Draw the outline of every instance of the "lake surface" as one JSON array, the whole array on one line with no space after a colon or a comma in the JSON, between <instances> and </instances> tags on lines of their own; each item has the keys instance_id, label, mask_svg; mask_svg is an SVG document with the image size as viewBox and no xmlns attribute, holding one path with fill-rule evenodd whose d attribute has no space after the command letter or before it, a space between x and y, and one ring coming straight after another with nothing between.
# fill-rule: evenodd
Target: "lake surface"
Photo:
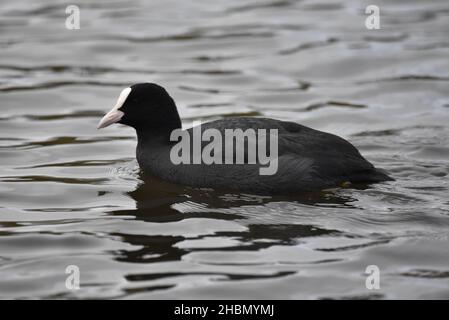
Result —
<instances>
[{"instance_id":1,"label":"lake surface","mask_svg":"<svg viewBox=\"0 0 449 320\"><path fill-rule=\"evenodd\" d=\"M3 0L0 5L0 298L82 298L159 299L179 298L236 299L340 299L449 298L449 126L449 2L445 1L375 1L381 10L381 30L366 30L364 10L372 1L291 1L287 0L175 1L77 1L81 14L81 30L65 29L65 8L72 2ZM265 197L189 189L142 177L134 157L136 140L132 129L117 125L97 132L98 119L112 107L124 86L143 81L155 82L165 86L177 103L185 128L195 122L242 115L274 117L293 121L342 136L357 146L365 157L379 167L386 169L397 181L356 188L349 187L292 197ZM80 267L81 289L67 290L65 269L68 265ZM365 269L372 264L380 269L380 290L367 290Z\"/></svg>"}]
</instances>

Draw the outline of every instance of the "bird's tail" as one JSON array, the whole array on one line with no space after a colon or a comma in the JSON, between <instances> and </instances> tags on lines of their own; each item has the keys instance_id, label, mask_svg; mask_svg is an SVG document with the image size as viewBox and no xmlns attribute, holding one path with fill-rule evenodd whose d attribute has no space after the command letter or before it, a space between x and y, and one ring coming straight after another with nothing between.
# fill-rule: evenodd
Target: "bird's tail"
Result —
<instances>
[{"instance_id":1,"label":"bird's tail","mask_svg":"<svg viewBox=\"0 0 449 320\"><path fill-rule=\"evenodd\" d=\"M387 181L395 181L395 179L388 175L388 174L385 170L377 168L374 168L374 169L371 176L372 181L376 182Z\"/></svg>"}]
</instances>

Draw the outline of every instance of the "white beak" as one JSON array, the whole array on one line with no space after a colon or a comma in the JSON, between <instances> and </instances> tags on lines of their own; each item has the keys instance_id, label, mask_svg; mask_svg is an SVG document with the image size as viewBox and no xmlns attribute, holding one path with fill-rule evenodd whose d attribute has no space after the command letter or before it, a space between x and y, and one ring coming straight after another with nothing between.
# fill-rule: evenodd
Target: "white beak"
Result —
<instances>
[{"instance_id":1,"label":"white beak","mask_svg":"<svg viewBox=\"0 0 449 320\"><path fill-rule=\"evenodd\" d=\"M124 114L122 111L113 109L104 116L100 121L97 128L98 129L104 128L109 126L114 123L118 122L122 118Z\"/></svg>"},{"instance_id":2,"label":"white beak","mask_svg":"<svg viewBox=\"0 0 449 320\"><path fill-rule=\"evenodd\" d=\"M97 129L99 129L107 127L112 124L117 122L120 121L124 114L125 113L119 110L118 109L122 107L130 93L131 93L131 88L129 87L125 89L120 93L120 94L116 104L100 121L98 125Z\"/></svg>"}]
</instances>

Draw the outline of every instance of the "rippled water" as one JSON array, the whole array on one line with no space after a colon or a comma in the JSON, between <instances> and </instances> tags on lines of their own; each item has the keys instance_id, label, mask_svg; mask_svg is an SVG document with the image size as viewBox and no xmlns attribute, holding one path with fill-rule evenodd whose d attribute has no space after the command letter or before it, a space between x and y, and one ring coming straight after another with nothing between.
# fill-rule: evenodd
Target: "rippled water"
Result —
<instances>
[{"instance_id":1,"label":"rippled water","mask_svg":"<svg viewBox=\"0 0 449 320\"><path fill-rule=\"evenodd\" d=\"M448 195L449 149L449 3L445 1L375 1L381 10L381 30L366 30L364 10L372 1L274 1L237 0L225 1L76 1L81 10L81 30L65 30L65 4L58 1L10 1L0 3L0 298L345 298L449 298L449 206ZM142 81L153 81L166 87L176 101L186 128L195 120L207 120L234 115L260 115L294 121L347 138L375 165L388 170L397 181L358 188L344 188L290 198L227 194L174 186L142 176L134 158L136 141L132 129L116 126L97 133L96 122L113 104L123 86ZM65 287L67 265L79 265L82 289L74 291ZM365 268L376 264L380 270L380 290L367 290Z\"/></svg>"}]
</instances>

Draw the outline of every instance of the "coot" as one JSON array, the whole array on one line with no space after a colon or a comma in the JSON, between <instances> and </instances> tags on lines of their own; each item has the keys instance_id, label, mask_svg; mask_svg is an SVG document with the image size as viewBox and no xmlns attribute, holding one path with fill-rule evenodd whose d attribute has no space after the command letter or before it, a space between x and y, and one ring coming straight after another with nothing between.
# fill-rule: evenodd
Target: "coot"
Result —
<instances>
[{"instance_id":1,"label":"coot","mask_svg":"<svg viewBox=\"0 0 449 320\"><path fill-rule=\"evenodd\" d=\"M132 127L136 130L138 140L136 154L139 165L145 173L173 183L203 188L210 188L257 194L288 194L306 191L315 191L351 183L368 183L392 180L384 171L376 168L363 157L353 145L338 136L312 129L296 123L266 118L244 117L229 118L208 122L186 130L181 130L181 121L174 101L162 86L152 83L138 83L122 91L114 108L101 119L98 128L104 128L116 122ZM243 134L243 144L238 144L237 138L226 139L228 132ZM187 149L191 154L182 154L185 149L180 148L181 140L190 137L182 146L188 145ZM262 156L261 150L272 157L269 164ZM216 142L212 147L206 148L212 141ZM204 157L204 153L210 157Z\"/></svg>"}]
</instances>

